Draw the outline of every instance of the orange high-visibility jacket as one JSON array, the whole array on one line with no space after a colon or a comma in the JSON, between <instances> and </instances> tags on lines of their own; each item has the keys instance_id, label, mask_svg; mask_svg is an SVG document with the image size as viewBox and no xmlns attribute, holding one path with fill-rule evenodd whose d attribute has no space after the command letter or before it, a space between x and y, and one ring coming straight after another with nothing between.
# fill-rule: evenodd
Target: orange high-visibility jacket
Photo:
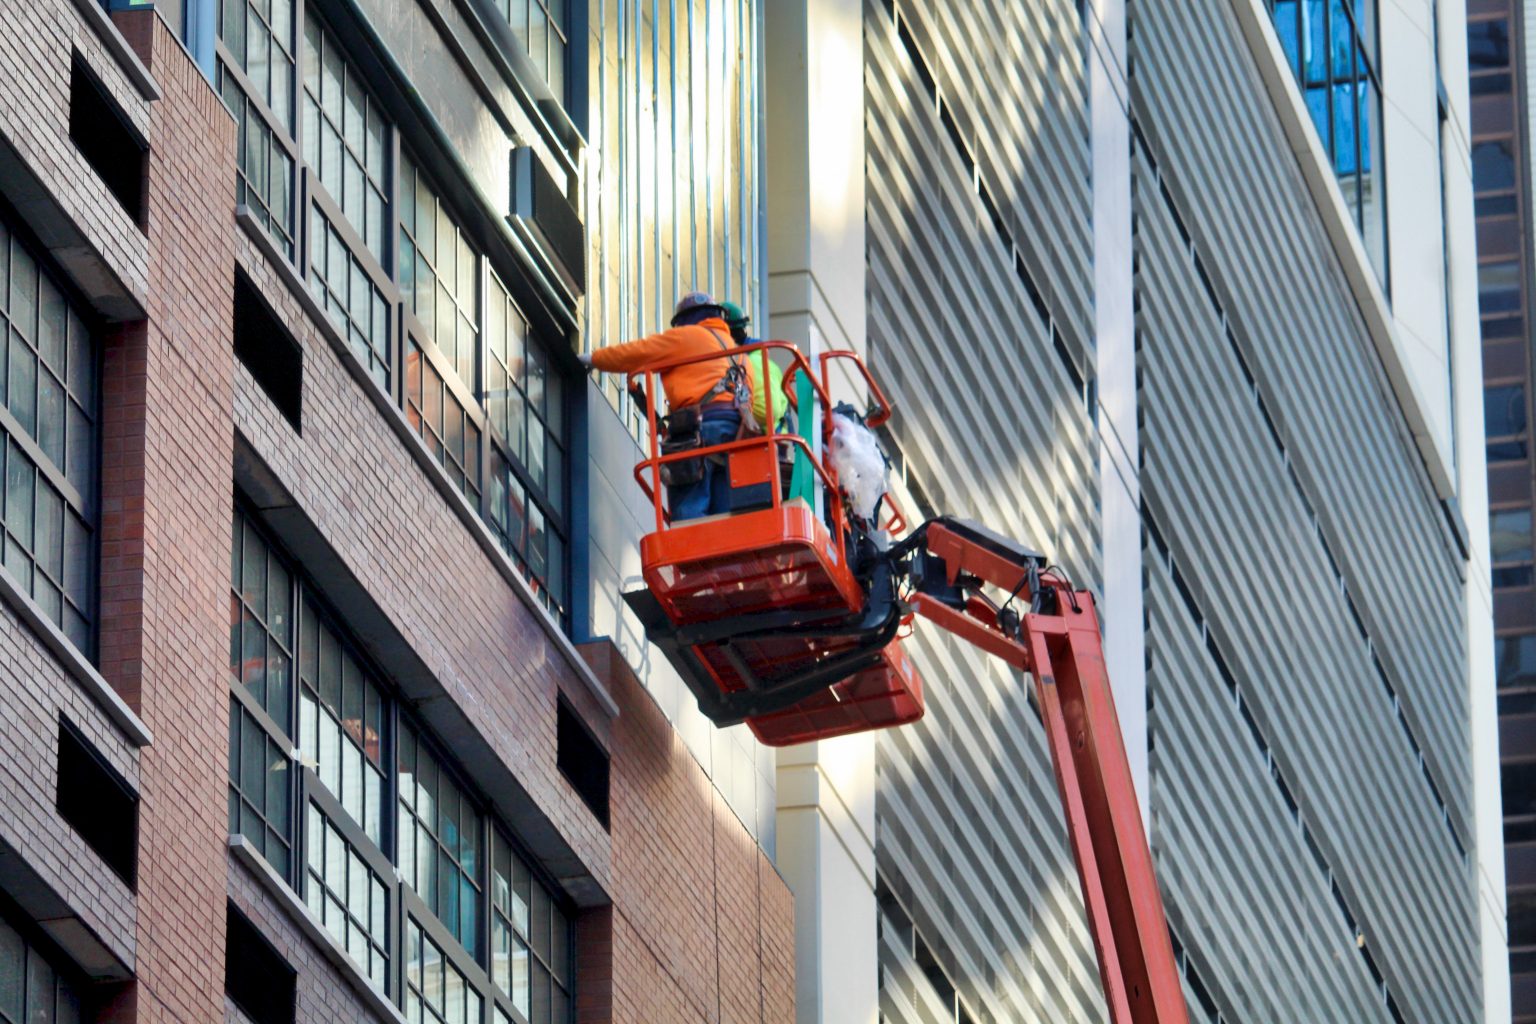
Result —
<instances>
[{"instance_id":1,"label":"orange high-visibility jacket","mask_svg":"<svg viewBox=\"0 0 1536 1024\"><path fill-rule=\"evenodd\" d=\"M734 353L735 346L726 323L720 318L707 318L698 324L672 328L631 342L595 350L592 354L592 366L605 372L629 373L677 359L698 355L719 354L722 358L678 367L662 372L661 378L670 409L674 410L699 403L726 374L731 364L725 356ZM723 392L712 401L721 403L735 400L729 392Z\"/></svg>"}]
</instances>

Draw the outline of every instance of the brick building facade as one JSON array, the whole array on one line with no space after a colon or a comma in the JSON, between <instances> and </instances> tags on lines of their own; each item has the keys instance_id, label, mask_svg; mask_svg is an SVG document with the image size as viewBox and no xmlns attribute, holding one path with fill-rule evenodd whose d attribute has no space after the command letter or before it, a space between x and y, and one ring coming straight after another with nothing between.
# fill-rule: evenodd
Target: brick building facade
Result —
<instances>
[{"instance_id":1,"label":"brick building facade","mask_svg":"<svg viewBox=\"0 0 1536 1024\"><path fill-rule=\"evenodd\" d=\"M585 419L571 352L576 293L545 288L560 245L482 209L500 155L486 168L434 114L433 83L417 82L366 3L223 3L107 12L91 0L51 0L11 12L0 27L0 298L9 340L1 411L6 551L0 586L0 705L6 721L0 806L0 1020L200 1021L789 1021L794 1013L792 898L760 841L610 641L594 639L572 594L579 504L558 471ZM479 25L467 66L541 168L561 165L539 105L508 90L530 74ZM506 317L525 317L516 342L520 359L496 354ZM497 434L509 395L528 405L528 420ZM430 6L435 31L453 34L460 7ZM356 199L383 167L382 206ZM529 453L533 429L548 431L545 454ZM549 198L527 224L550 230ZM493 356L510 378L492 395ZM402 187L406 168L437 186ZM318 130L336 107L334 139Z\"/></svg>"}]
</instances>

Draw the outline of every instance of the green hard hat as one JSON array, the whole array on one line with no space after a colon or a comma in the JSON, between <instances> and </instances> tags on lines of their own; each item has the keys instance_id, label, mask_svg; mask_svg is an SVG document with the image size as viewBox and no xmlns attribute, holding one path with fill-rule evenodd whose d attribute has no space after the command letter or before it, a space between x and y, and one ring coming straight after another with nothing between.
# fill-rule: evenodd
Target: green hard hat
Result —
<instances>
[{"instance_id":1,"label":"green hard hat","mask_svg":"<svg viewBox=\"0 0 1536 1024\"><path fill-rule=\"evenodd\" d=\"M720 304L723 311L723 318L729 327L744 327L750 323L750 319L736 303L727 301Z\"/></svg>"}]
</instances>

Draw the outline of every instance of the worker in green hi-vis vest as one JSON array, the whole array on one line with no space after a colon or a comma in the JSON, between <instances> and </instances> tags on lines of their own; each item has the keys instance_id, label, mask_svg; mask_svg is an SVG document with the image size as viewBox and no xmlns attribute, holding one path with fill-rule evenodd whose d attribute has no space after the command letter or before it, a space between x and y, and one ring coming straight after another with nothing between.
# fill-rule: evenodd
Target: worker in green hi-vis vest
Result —
<instances>
[{"instance_id":1,"label":"worker in green hi-vis vest","mask_svg":"<svg viewBox=\"0 0 1536 1024\"><path fill-rule=\"evenodd\" d=\"M812 383L805 373L796 376L794 395L785 391L782 370L762 351L745 357L752 394L752 411L760 426L766 429L768 394L773 395L773 408L779 419L777 430L782 433L795 434L813 443L815 424L798 423L796 417L786 415L792 410L812 410L811 416L814 420L816 406ZM783 497L786 501L797 497L813 505L814 474L805 452L796 445L791 479ZM725 321L737 345L751 345L761 340L748 335L750 320L738 304L725 301L722 305ZM763 380L766 362L767 386Z\"/></svg>"}]
</instances>

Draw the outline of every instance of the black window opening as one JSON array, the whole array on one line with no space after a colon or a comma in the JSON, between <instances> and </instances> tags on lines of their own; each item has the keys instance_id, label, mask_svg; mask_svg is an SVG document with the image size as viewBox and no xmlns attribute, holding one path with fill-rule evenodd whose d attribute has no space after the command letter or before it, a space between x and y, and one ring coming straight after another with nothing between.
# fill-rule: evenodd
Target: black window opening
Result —
<instances>
[{"instance_id":1,"label":"black window opening","mask_svg":"<svg viewBox=\"0 0 1536 1024\"><path fill-rule=\"evenodd\" d=\"M258 384L294 429L301 430L302 354L298 345L278 320L244 272L237 269L234 298L234 346L237 357L250 371Z\"/></svg>"},{"instance_id":2,"label":"black window opening","mask_svg":"<svg viewBox=\"0 0 1536 1024\"><path fill-rule=\"evenodd\" d=\"M296 1011L296 971L249 920L232 904L227 904L225 966L225 993L254 1024L294 1024Z\"/></svg>"},{"instance_id":3,"label":"black window opening","mask_svg":"<svg viewBox=\"0 0 1536 1024\"><path fill-rule=\"evenodd\" d=\"M1335 173L1370 260L1385 289L1388 281L1383 153L1381 136L1382 116L1381 82L1377 60L1376 0L1267 0L1279 40Z\"/></svg>"},{"instance_id":4,"label":"black window opening","mask_svg":"<svg viewBox=\"0 0 1536 1024\"><path fill-rule=\"evenodd\" d=\"M94 653L96 607L98 408L99 356L95 339L84 318L85 308L47 268L38 251L0 206L0 336L9 338L0 361L0 508L3 571L87 658Z\"/></svg>"},{"instance_id":5,"label":"black window opening","mask_svg":"<svg viewBox=\"0 0 1536 1024\"><path fill-rule=\"evenodd\" d=\"M143 228L146 194L146 173L148 148L94 75L77 57L72 64L70 90L70 137L76 147L136 224Z\"/></svg>"},{"instance_id":6,"label":"black window opening","mask_svg":"<svg viewBox=\"0 0 1536 1024\"><path fill-rule=\"evenodd\" d=\"M73 725L61 718L58 733L56 807L60 815L123 881L131 887L135 885L138 830L138 796L118 772L113 769Z\"/></svg>"},{"instance_id":7,"label":"black window opening","mask_svg":"<svg viewBox=\"0 0 1536 1024\"><path fill-rule=\"evenodd\" d=\"M610 757L574 710L564 699L557 700L557 766L605 829L609 828Z\"/></svg>"},{"instance_id":8,"label":"black window opening","mask_svg":"<svg viewBox=\"0 0 1536 1024\"><path fill-rule=\"evenodd\" d=\"M542 877L482 794L464 777L453 757L396 696L387 676L364 656L347 629L273 540L238 505L232 516L229 665L230 683L229 828L287 879L360 971L416 1020L476 1020L491 1009L495 1020L569 1024L574 1006L573 916L557 887ZM443 978L451 980L456 1010L444 1004Z\"/></svg>"}]
</instances>

